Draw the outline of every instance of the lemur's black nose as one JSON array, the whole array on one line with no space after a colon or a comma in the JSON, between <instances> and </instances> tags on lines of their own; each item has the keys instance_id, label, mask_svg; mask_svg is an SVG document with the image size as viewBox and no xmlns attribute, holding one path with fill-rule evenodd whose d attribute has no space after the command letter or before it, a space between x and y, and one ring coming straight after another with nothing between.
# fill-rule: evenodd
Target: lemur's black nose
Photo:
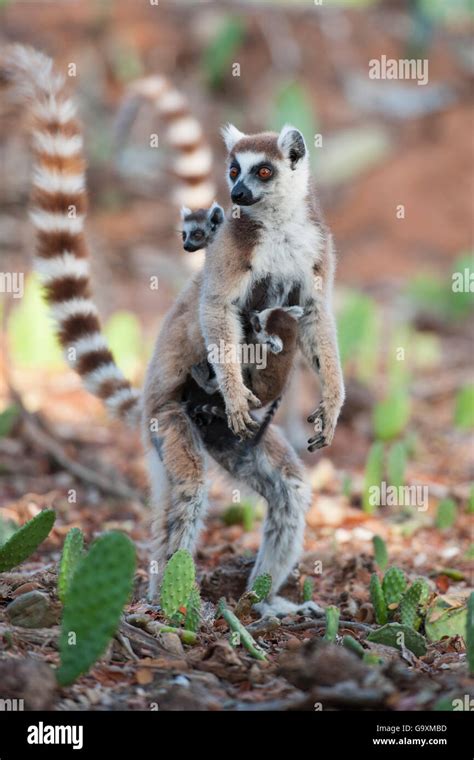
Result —
<instances>
[{"instance_id":1,"label":"lemur's black nose","mask_svg":"<svg viewBox=\"0 0 474 760\"><path fill-rule=\"evenodd\" d=\"M241 182L237 182L237 184L233 188L231 194L231 198L233 202L239 205L251 205L254 199L251 191L246 185Z\"/></svg>"}]
</instances>

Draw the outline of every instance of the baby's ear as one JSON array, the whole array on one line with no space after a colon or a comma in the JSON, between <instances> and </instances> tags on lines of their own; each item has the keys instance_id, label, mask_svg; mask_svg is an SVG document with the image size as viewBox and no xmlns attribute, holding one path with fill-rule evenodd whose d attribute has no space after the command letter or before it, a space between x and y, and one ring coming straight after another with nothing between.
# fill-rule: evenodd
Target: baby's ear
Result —
<instances>
[{"instance_id":1,"label":"baby's ear","mask_svg":"<svg viewBox=\"0 0 474 760\"><path fill-rule=\"evenodd\" d=\"M211 224L217 226L221 224L224 220L224 212L221 206L215 201L210 208L209 217Z\"/></svg>"},{"instance_id":2,"label":"baby's ear","mask_svg":"<svg viewBox=\"0 0 474 760\"><path fill-rule=\"evenodd\" d=\"M191 209L188 208L184 206L181 207L180 214L181 220L184 221L187 217L188 215L192 213Z\"/></svg>"},{"instance_id":3,"label":"baby's ear","mask_svg":"<svg viewBox=\"0 0 474 760\"><path fill-rule=\"evenodd\" d=\"M297 320L302 317L304 313L304 309L302 307L298 306L292 306L290 307L286 307L285 306L284 311Z\"/></svg>"}]
</instances>

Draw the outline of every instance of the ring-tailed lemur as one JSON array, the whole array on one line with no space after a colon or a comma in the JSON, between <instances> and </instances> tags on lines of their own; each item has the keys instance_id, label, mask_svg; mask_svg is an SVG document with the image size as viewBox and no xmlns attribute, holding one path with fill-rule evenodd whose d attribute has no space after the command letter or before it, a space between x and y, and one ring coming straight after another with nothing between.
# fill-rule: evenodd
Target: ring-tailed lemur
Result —
<instances>
[{"instance_id":1,"label":"ring-tailed lemur","mask_svg":"<svg viewBox=\"0 0 474 760\"><path fill-rule=\"evenodd\" d=\"M218 229L224 221L224 210L215 201L210 208L200 208L194 211L184 206L181 209L182 237L184 250L190 252L195 252L207 247L214 239Z\"/></svg>"},{"instance_id":2,"label":"ring-tailed lemur","mask_svg":"<svg viewBox=\"0 0 474 760\"><path fill-rule=\"evenodd\" d=\"M253 313L277 307L300 306L304 312L298 324L298 344L321 380L323 401L308 420L316 423L314 436L309 441L310 451L331 443L344 394L331 301L334 267L334 257L331 234L316 217L310 198L308 157L303 137L297 129L287 126L279 133L245 135L229 125L224 134L229 153L229 179L234 203L241 207L240 214L225 220L208 250L203 271L196 275L165 319L148 372L144 396L144 434L149 436L150 425L157 424L160 438L159 454L153 449L150 454L155 503L163 505L156 515L154 555L159 566L180 547L193 549L206 508L205 459L202 443L180 404L191 368L210 357L209 350L216 346L233 347L243 343ZM274 595L301 554L305 513L311 499L298 458L272 425L257 446L220 447L207 442L205 448L231 474L246 481L268 501L269 509L263 532L262 544L249 582L264 571L272 574ZM225 405L229 427L238 436L248 435L258 427L249 410L260 402L246 385L239 362L225 360L212 362ZM272 598L271 610L290 610L284 599ZM151 579L151 594L155 591L159 575Z\"/></svg>"},{"instance_id":3,"label":"ring-tailed lemur","mask_svg":"<svg viewBox=\"0 0 474 760\"><path fill-rule=\"evenodd\" d=\"M206 359L210 343L221 340L232 347L240 342L253 312L277 306L301 306L305 312L299 323L299 344L322 380L322 405L309 419L321 421L323 431L309 442L313 447L330 443L344 394L330 303L333 269L332 243L329 234L314 221L309 208L307 151L299 131L288 127L279 134L267 133L247 137L230 126L225 133L230 156L234 203L255 203L221 226L202 271L197 273L165 318L148 371L142 400L120 373L101 333L96 307L90 299L87 249L83 233L85 197L82 139L71 100L64 90L64 79L53 71L51 60L33 50L16 46L0 56L0 81L30 106L35 162L33 219L38 239L37 261L61 341L70 362L87 384L120 417L135 421L142 406L144 441L149 451L150 474L156 518L150 591L154 595L165 559L179 548L194 548L206 506L204 445L183 406L183 392L192 366ZM301 553L305 511L310 502L310 492L304 481L300 461L277 430L271 425L262 441L252 450L248 446L210 451L214 459L235 476L246 481L269 502L261 548L249 583L259 574L269 571L274 581L270 608L284 613L296 608L275 595ZM249 414L249 402L258 403L243 381L240 366L231 363L214 366L232 431L242 433L255 424ZM153 436L159 436L159 453L153 445Z\"/></svg>"}]
</instances>

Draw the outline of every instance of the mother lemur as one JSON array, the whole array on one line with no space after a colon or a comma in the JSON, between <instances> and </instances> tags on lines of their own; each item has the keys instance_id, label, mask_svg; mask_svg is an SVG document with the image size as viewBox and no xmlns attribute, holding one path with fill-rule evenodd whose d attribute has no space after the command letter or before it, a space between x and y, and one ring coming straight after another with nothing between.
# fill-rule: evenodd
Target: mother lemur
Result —
<instances>
[{"instance_id":1,"label":"mother lemur","mask_svg":"<svg viewBox=\"0 0 474 760\"><path fill-rule=\"evenodd\" d=\"M252 330L251 316L278 307L300 307L303 311L298 322L298 345L321 379L322 402L307 420L315 424L315 434L309 441L310 451L331 443L344 395L331 302L334 268L332 238L315 213L310 195L308 154L303 137L295 127L284 127L281 132L246 135L230 125L223 132L228 151L228 176L232 201L240 212L225 219L207 253L203 270L193 278L164 320L148 370L143 394L134 390L118 368L101 331L97 309L91 297L88 249L84 231L86 192L81 130L63 77L54 71L52 60L30 48L14 46L0 52L0 86L28 108L34 155L32 218L37 237L36 268L42 280L68 364L79 373L87 389L98 396L115 415L136 425L141 416L144 441L148 452L155 522L150 573L150 593L154 597L166 558L182 547L193 552L206 508L205 451L235 477L243 479L269 502L261 545L249 583L260 573L269 573L273 579L272 596L261 611L288 613L297 607L275 595L302 552L305 512L310 502L310 490L304 482L301 462L278 430L271 425L253 446L251 438L259 424L250 413L260 403L246 383L235 350ZM194 367L211 362L224 404L230 443L224 446L201 434L192 415L193 396L188 393ZM178 134L190 129L192 120L180 103L175 115ZM215 353L216 346L232 350ZM193 150L200 156L199 140ZM167 106L177 103L170 95Z\"/></svg>"},{"instance_id":2,"label":"mother lemur","mask_svg":"<svg viewBox=\"0 0 474 760\"><path fill-rule=\"evenodd\" d=\"M249 410L260 403L244 380L240 364L229 349L243 343L250 315L270 308L300 306L304 311L298 322L298 345L322 381L322 402L307 420L315 424L315 435L308 442L311 451L331 443L344 394L331 301L334 269L332 238L316 216L310 196L308 155L302 133L287 125L281 132L246 135L230 125L223 131L228 153L228 177L232 201L240 210L226 218L207 252L204 268L190 283L165 319L149 369L144 394L143 422L145 441L155 438L149 431L158 428L158 445L148 450L154 502L157 506L154 552L158 572L151 588L153 594L163 561L181 547L193 550L206 508L205 450L232 475L251 485L269 503L262 542L249 583L261 572L272 575L274 595L262 609L279 614L294 611L298 607L275 595L301 554L306 510L310 502L310 491L303 478L302 465L277 428L271 426L256 447L252 445L252 436L257 425ZM183 391L194 367L207 358L212 365L225 404L229 433L244 439L238 444L223 446L201 438L182 405ZM224 346L219 362L215 360L215 346Z\"/></svg>"}]
</instances>

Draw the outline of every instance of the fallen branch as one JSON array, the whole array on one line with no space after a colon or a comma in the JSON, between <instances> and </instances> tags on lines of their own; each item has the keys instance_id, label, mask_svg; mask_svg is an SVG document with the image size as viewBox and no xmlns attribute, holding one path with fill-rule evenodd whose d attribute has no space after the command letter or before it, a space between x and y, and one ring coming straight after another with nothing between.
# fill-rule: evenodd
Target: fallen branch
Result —
<instances>
[{"instance_id":1,"label":"fallen branch","mask_svg":"<svg viewBox=\"0 0 474 760\"><path fill-rule=\"evenodd\" d=\"M132 614L127 617L127 623L141 628L153 636L159 636L160 633L173 633L177 634L184 644L195 645L198 641L197 634L193 631L166 625L154 620L150 620L146 615Z\"/></svg>"},{"instance_id":2,"label":"fallen branch","mask_svg":"<svg viewBox=\"0 0 474 760\"><path fill-rule=\"evenodd\" d=\"M302 631L312 629L320 629L325 630L326 626L326 620L320 621L307 621L300 623L291 623L283 627L287 629L295 631ZM369 625L354 621L340 620L339 625L340 628L350 628L368 633L374 630L375 626Z\"/></svg>"}]
</instances>

